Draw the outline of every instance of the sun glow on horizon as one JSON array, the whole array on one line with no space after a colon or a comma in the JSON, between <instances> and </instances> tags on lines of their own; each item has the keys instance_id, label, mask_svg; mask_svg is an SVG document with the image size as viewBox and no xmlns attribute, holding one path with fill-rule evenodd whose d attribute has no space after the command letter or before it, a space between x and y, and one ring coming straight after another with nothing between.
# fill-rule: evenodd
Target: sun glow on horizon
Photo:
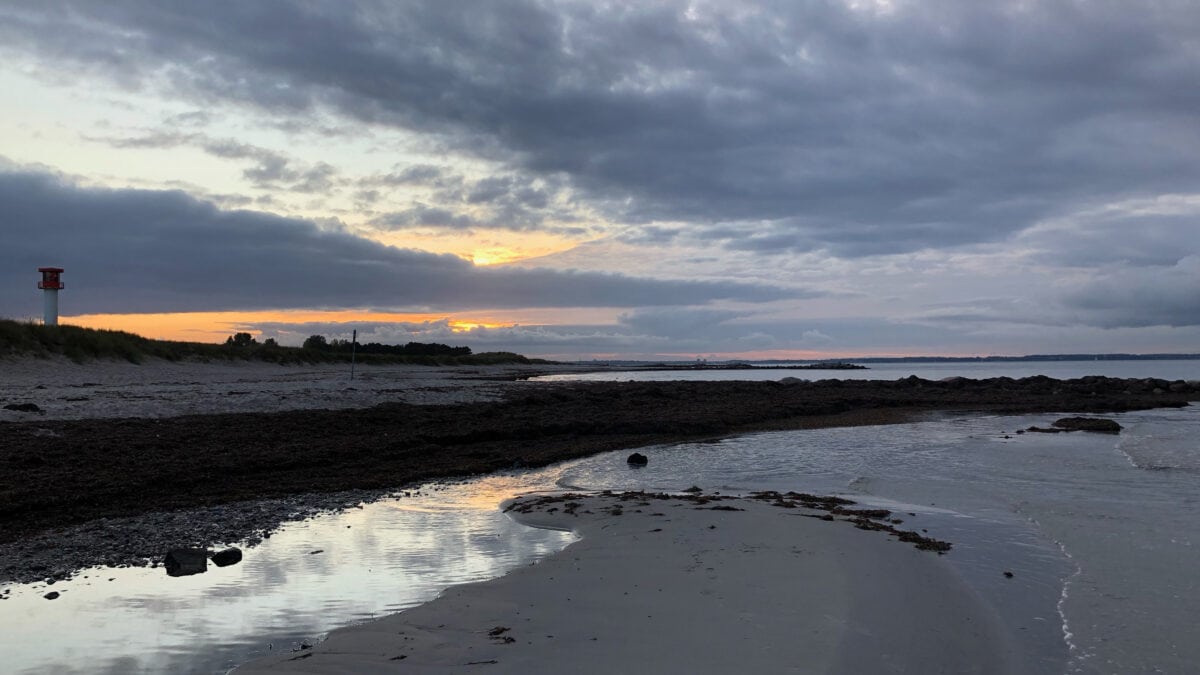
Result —
<instances>
[{"instance_id":1,"label":"sun glow on horizon","mask_svg":"<svg viewBox=\"0 0 1200 675\"><path fill-rule=\"evenodd\" d=\"M506 232L501 236L489 231L471 232L430 232L415 230L407 230L395 232L381 232L364 228L359 232L362 236L386 245L404 249L424 251L439 254L452 254L469 261L478 266L487 266L518 262L568 251L595 238L580 239L544 232Z\"/></svg>"},{"instance_id":2,"label":"sun glow on horizon","mask_svg":"<svg viewBox=\"0 0 1200 675\"><path fill-rule=\"evenodd\" d=\"M514 325L511 323L503 323L474 321L450 320L448 324L452 331L457 333L462 332L468 332L479 328L490 329L495 329L508 327Z\"/></svg>"},{"instance_id":3,"label":"sun glow on horizon","mask_svg":"<svg viewBox=\"0 0 1200 675\"><path fill-rule=\"evenodd\" d=\"M88 314L62 317L62 323L88 328L126 331L149 338L180 341L220 343L236 332L248 332L257 337L264 333L253 325L269 323L296 324L298 330L306 323L429 323L443 321L456 333L467 332L476 328L501 328L512 324L499 321L491 317L452 317L444 313L397 313L360 310L288 310L284 311L247 311L159 313L137 314Z\"/></svg>"}]
</instances>

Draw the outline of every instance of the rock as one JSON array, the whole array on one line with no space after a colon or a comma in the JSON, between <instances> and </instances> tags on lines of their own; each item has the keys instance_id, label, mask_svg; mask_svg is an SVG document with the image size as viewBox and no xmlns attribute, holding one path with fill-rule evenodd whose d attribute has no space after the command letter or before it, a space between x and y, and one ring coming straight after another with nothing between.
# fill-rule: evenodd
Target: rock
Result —
<instances>
[{"instance_id":1,"label":"rock","mask_svg":"<svg viewBox=\"0 0 1200 675\"><path fill-rule=\"evenodd\" d=\"M635 452L630 455L627 459L627 463L632 466L644 466L648 465L648 458L641 453Z\"/></svg>"},{"instance_id":2,"label":"rock","mask_svg":"<svg viewBox=\"0 0 1200 675\"><path fill-rule=\"evenodd\" d=\"M35 413L40 413L44 412L40 407L35 404L29 403L23 403L19 404L6 404L3 409L20 412Z\"/></svg>"},{"instance_id":3,"label":"rock","mask_svg":"<svg viewBox=\"0 0 1200 675\"><path fill-rule=\"evenodd\" d=\"M1122 428L1118 423L1113 420L1104 418L1070 417L1057 420L1053 423L1054 427L1073 431L1079 430L1106 433L1119 433Z\"/></svg>"},{"instance_id":4,"label":"rock","mask_svg":"<svg viewBox=\"0 0 1200 675\"><path fill-rule=\"evenodd\" d=\"M229 548L215 553L211 556L212 563L218 567L224 567L236 564L242 560L243 556L242 551L234 546Z\"/></svg>"},{"instance_id":5,"label":"rock","mask_svg":"<svg viewBox=\"0 0 1200 675\"><path fill-rule=\"evenodd\" d=\"M165 556L164 565L168 575L174 577L203 573L207 571L208 552L204 549L194 548L182 548L169 551Z\"/></svg>"},{"instance_id":6,"label":"rock","mask_svg":"<svg viewBox=\"0 0 1200 675\"><path fill-rule=\"evenodd\" d=\"M51 600L56 599L60 597L60 593L56 591L52 591L42 596L46 599Z\"/></svg>"}]
</instances>

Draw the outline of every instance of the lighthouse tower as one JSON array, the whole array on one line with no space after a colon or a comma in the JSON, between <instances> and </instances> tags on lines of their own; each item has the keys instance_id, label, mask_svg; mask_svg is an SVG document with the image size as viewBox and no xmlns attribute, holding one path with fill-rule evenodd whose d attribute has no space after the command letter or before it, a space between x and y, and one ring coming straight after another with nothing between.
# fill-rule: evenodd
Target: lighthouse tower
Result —
<instances>
[{"instance_id":1,"label":"lighthouse tower","mask_svg":"<svg viewBox=\"0 0 1200 675\"><path fill-rule=\"evenodd\" d=\"M54 326L58 324L58 290L65 288L59 277L65 271L61 268L51 267L42 267L37 270L42 273L42 278L37 287L44 290L44 326Z\"/></svg>"}]
</instances>

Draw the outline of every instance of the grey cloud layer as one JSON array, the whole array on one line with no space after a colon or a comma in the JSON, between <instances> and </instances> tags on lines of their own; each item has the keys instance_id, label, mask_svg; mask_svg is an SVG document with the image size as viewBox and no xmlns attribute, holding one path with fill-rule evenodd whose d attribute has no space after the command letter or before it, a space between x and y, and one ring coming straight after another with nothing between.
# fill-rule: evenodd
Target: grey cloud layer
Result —
<instances>
[{"instance_id":1,"label":"grey cloud layer","mask_svg":"<svg viewBox=\"0 0 1200 675\"><path fill-rule=\"evenodd\" d=\"M457 257L394 248L339 232L321 230L313 222L248 211L224 211L180 192L82 189L45 174L10 171L0 173L0 288L0 315L21 316L37 312L36 267L54 264L67 268L64 310L70 313L229 310L332 307L429 308L447 310L477 307L631 307L689 303L701 304L717 299L761 301L789 296L793 291L768 286L726 282L653 280L615 274L579 273L537 269L477 268Z\"/></svg>"},{"instance_id":2,"label":"grey cloud layer","mask_svg":"<svg viewBox=\"0 0 1200 675\"><path fill-rule=\"evenodd\" d=\"M85 140L104 143L115 148L163 148L168 149L189 146L194 146L209 154L220 158L251 161L255 165L243 170L243 176L258 188L283 188L294 192L311 193L329 193L333 188L337 170L329 164L321 162L309 167L296 167L297 162L281 153L235 140L211 138L201 133L157 132L139 136L91 138Z\"/></svg>"},{"instance_id":3,"label":"grey cloud layer","mask_svg":"<svg viewBox=\"0 0 1200 675\"><path fill-rule=\"evenodd\" d=\"M1163 345L1195 343L1199 333L1194 329L1163 327L1136 330L1118 329L1124 347L1113 348L1112 329L1067 327L1046 324L1032 333L1025 324L991 324L978 331L941 323L895 322L878 319L757 320L736 324L719 321L698 327L682 338L668 325L631 325L628 321L613 325L518 325L454 330L446 320L415 323L247 323L241 329L260 330L286 344L299 344L307 335L318 334L348 340L355 329L361 342L402 343L412 341L467 345L478 351L506 351L571 360L597 354L633 358L675 358L770 350L811 350L836 354L874 354L913 353L1010 354L1133 351L1171 351Z\"/></svg>"},{"instance_id":4,"label":"grey cloud layer","mask_svg":"<svg viewBox=\"0 0 1200 675\"><path fill-rule=\"evenodd\" d=\"M1067 307L1083 314L1088 323L1108 327L1170 326L1175 327L1200 326L1200 254L1183 258L1173 266L1132 269L1120 269L1093 281L1066 295Z\"/></svg>"},{"instance_id":5,"label":"grey cloud layer","mask_svg":"<svg viewBox=\"0 0 1200 675\"><path fill-rule=\"evenodd\" d=\"M691 221L690 235L756 251L826 249L841 255L884 253L1000 239L1062 210L1119 197L1192 190L1198 181L1200 91L1194 50L1200 16L1193 3L960 2L953 0L892 3L893 11L855 11L842 2L686 3L509 1L472 3L220 2L189 3L48 1L0 9L0 40L17 52L138 87L164 83L205 100L233 102L285 114L326 105L360 120L439 134L449 147L490 157L532 176L563 176L597 208L624 222Z\"/></svg>"}]
</instances>

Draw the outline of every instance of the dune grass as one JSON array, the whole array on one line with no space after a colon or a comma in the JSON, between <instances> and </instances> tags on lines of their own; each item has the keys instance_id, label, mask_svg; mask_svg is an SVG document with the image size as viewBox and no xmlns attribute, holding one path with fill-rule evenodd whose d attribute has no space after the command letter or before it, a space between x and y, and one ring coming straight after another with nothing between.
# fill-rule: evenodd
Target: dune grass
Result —
<instances>
[{"instance_id":1,"label":"dune grass","mask_svg":"<svg viewBox=\"0 0 1200 675\"><path fill-rule=\"evenodd\" d=\"M38 323L0 319L0 357L30 356L42 359L60 355L78 363L96 359L122 360L138 364L149 358L177 361L258 361L284 364L305 363L350 362L350 354L268 344L216 344L152 339L124 331L85 328L67 325L47 326ZM435 366L462 365L532 364L548 362L509 352L487 352L467 355L402 355L360 354L356 356L358 362L374 364L410 364Z\"/></svg>"}]
</instances>

